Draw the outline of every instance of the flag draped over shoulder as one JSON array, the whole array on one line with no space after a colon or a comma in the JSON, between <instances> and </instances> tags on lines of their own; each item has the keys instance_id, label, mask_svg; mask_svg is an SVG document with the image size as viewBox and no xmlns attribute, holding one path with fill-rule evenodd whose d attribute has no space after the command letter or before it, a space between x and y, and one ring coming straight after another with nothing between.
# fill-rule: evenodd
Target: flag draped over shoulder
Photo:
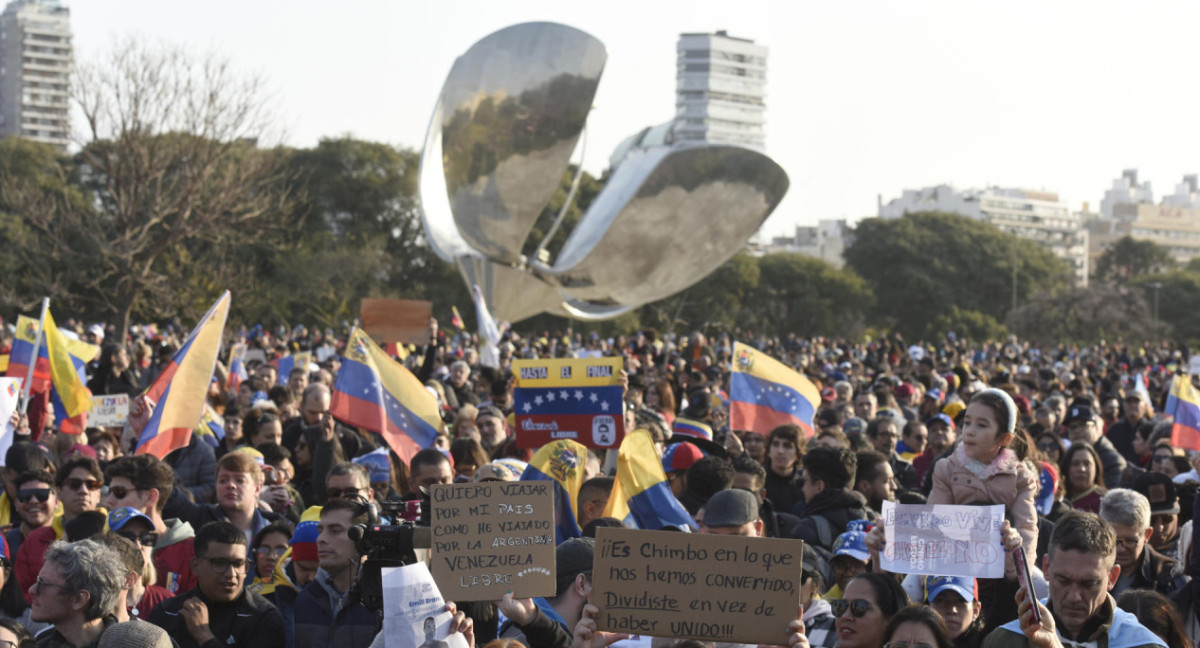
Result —
<instances>
[{"instance_id":1,"label":"flag draped over shoulder","mask_svg":"<svg viewBox=\"0 0 1200 648\"><path fill-rule=\"evenodd\" d=\"M1174 417L1171 438L1171 446L1195 450L1200 450L1200 395L1191 383L1190 377L1185 375L1174 376L1165 411Z\"/></svg>"},{"instance_id":2,"label":"flag draped over shoulder","mask_svg":"<svg viewBox=\"0 0 1200 648\"><path fill-rule=\"evenodd\" d=\"M739 342L735 344L733 371L730 381L730 429L754 431L765 434L778 425L795 424L802 428L809 438L814 434L813 421L816 409L821 402L819 391L807 378L767 355Z\"/></svg>"},{"instance_id":3,"label":"flag draped over shoulder","mask_svg":"<svg viewBox=\"0 0 1200 648\"><path fill-rule=\"evenodd\" d=\"M654 442L648 430L638 429L626 435L618 451L617 475L604 513L604 517L613 517L621 520L627 527L654 530L670 527L686 527L699 528L687 511L674 496L667 482L666 475L654 447Z\"/></svg>"},{"instance_id":4,"label":"flag draped over shoulder","mask_svg":"<svg viewBox=\"0 0 1200 648\"><path fill-rule=\"evenodd\" d=\"M551 481L554 485L556 532L556 545L582 534L577 522L577 496L583 482L588 454L587 448L578 442L565 439L560 439L544 445L532 458L521 477L521 481Z\"/></svg>"},{"instance_id":5,"label":"flag draped over shoulder","mask_svg":"<svg viewBox=\"0 0 1200 648\"><path fill-rule=\"evenodd\" d=\"M142 396L154 410L139 437L136 454L152 454L161 459L175 449L187 446L205 411L206 399L230 305L230 294L227 290L197 324L188 338L155 381Z\"/></svg>"},{"instance_id":6,"label":"flag draped over shoulder","mask_svg":"<svg viewBox=\"0 0 1200 648\"><path fill-rule=\"evenodd\" d=\"M359 328L354 328L348 340L344 359L332 392L331 413L337 419L379 434L406 464L420 449L432 447L442 423L436 398L426 390L417 378L402 365L394 360Z\"/></svg>"}]
</instances>

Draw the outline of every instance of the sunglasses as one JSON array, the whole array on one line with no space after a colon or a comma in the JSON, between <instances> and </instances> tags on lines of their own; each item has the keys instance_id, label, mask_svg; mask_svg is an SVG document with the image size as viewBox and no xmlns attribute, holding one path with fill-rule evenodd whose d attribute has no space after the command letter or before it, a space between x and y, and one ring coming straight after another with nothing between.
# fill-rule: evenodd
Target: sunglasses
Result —
<instances>
[{"instance_id":1,"label":"sunglasses","mask_svg":"<svg viewBox=\"0 0 1200 648\"><path fill-rule=\"evenodd\" d=\"M888 642L884 644L883 648L935 648L933 645L922 642L914 643L905 642L901 641L902 642Z\"/></svg>"},{"instance_id":2,"label":"sunglasses","mask_svg":"<svg viewBox=\"0 0 1200 648\"><path fill-rule=\"evenodd\" d=\"M52 491L48 488L40 488L38 489L22 489L17 492L17 500L22 503L27 503L32 499L36 498L39 502L43 503L47 502Z\"/></svg>"},{"instance_id":3,"label":"sunglasses","mask_svg":"<svg viewBox=\"0 0 1200 648\"><path fill-rule=\"evenodd\" d=\"M118 532L118 535L144 547L154 547L158 539L158 533L152 531L140 534L136 534L131 532Z\"/></svg>"},{"instance_id":4,"label":"sunglasses","mask_svg":"<svg viewBox=\"0 0 1200 648\"><path fill-rule=\"evenodd\" d=\"M121 486L110 486L112 485L102 487L102 495L106 497L110 495L118 499L123 499L133 492L135 492L146 489L128 488Z\"/></svg>"},{"instance_id":5,"label":"sunglasses","mask_svg":"<svg viewBox=\"0 0 1200 648\"><path fill-rule=\"evenodd\" d=\"M1052 452L1057 451L1061 449L1057 444L1053 443L1048 443L1046 444L1037 444L1037 448L1043 452Z\"/></svg>"},{"instance_id":6,"label":"sunglasses","mask_svg":"<svg viewBox=\"0 0 1200 648\"><path fill-rule=\"evenodd\" d=\"M89 491L96 491L101 489L104 485L99 480L91 479L70 478L65 481L66 488L70 490L78 490L85 485Z\"/></svg>"},{"instance_id":7,"label":"sunglasses","mask_svg":"<svg viewBox=\"0 0 1200 648\"><path fill-rule=\"evenodd\" d=\"M277 559L283 556L286 552L288 548L278 547L274 548L265 546L261 546L255 549L255 553L263 557L270 556Z\"/></svg>"},{"instance_id":8,"label":"sunglasses","mask_svg":"<svg viewBox=\"0 0 1200 648\"><path fill-rule=\"evenodd\" d=\"M860 618L864 616L868 613L872 606L871 602L864 599L856 599L848 601L844 599L832 599L830 604L834 617L841 617L848 609L855 618Z\"/></svg>"},{"instance_id":9,"label":"sunglasses","mask_svg":"<svg viewBox=\"0 0 1200 648\"><path fill-rule=\"evenodd\" d=\"M364 489L358 488L347 488L343 489L337 488L327 488L327 496L329 500L338 499L349 499L357 497L358 493L364 491Z\"/></svg>"}]
</instances>

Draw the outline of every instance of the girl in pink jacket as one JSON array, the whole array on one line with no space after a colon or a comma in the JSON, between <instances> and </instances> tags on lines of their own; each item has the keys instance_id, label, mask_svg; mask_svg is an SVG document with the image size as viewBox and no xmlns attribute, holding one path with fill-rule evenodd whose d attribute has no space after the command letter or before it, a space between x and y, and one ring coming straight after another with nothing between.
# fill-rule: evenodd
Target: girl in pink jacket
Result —
<instances>
[{"instance_id":1,"label":"girl in pink jacket","mask_svg":"<svg viewBox=\"0 0 1200 648\"><path fill-rule=\"evenodd\" d=\"M1038 483L1037 475L1018 453L1010 448L1017 433L1018 410L1011 397L999 389L988 389L975 394L966 410L959 436L959 444L953 454L937 462L934 468L932 489L927 504L1003 504L1013 528L1020 534L1026 554L1031 557L1035 556L1038 536L1038 520L1035 505Z\"/></svg>"}]
</instances>

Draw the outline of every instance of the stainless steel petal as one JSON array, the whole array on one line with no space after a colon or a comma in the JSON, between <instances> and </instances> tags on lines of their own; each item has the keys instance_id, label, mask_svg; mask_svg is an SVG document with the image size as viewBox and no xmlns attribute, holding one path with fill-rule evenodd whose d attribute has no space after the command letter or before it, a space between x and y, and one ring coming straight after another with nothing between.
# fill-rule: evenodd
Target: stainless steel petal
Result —
<instances>
[{"instance_id":1,"label":"stainless steel petal","mask_svg":"<svg viewBox=\"0 0 1200 648\"><path fill-rule=\"evenodd\" d=\"M634 152L622 162L563 247L553 267L553 274L569 297L601 306L639 305L671 295L699 281L743 247L748 237L761 225L785 194L789 185L785 171L767 156L743 147L709 145L654 147Z\"/></svg>"},{"instance_id":2,"label":"stainless steel petal","mask_svg":"<svg viewBox=\"0 0 1200 648\"><path fill-rule=\"evenodd\" d=\"M467 286L478 285L493 317L498 321L516 322L543 312L554 312L567 315L561 307L562 298L555 286L528 272L475 256L457 258L456 262Z\"/></svg>"},{"instance_id":3,"label":"stainless steel petal","mask_svg":"<svg viewBox=\"0 0 1200 648\"><path fill-rule=\"evenodd\" d=\"M578 29L555 23L526 23L502 29L482 39L455 62L442 92L440 123L430 127L441 131L441 153L445 179L445 191L460 236L483 256L504 263L516 263L528 234L560 183L588 115L606 59L605 47L599 40Z\"/></svg>"}]
</instances>

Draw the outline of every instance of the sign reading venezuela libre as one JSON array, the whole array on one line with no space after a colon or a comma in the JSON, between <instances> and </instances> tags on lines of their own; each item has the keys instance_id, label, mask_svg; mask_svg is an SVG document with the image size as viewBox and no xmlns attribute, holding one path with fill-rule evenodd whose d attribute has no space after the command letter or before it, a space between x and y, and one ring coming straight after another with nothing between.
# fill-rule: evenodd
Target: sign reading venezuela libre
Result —
<instances>
[{"instance_id":1,"label":"sign reading venezuela libre","mask_svg":"<svg viewBox=\"0 0 1200 648\"><path fill-rule=\"evenodd\" d=\"M622 357L601 358L515 360L513 367L516 378L514 393L514 408L517 443L521 448L537 448L556 439L569 439L594 448L618 448L624 433L623 404L624 389L621 383Z\"/></svg>"}]
</instances>

